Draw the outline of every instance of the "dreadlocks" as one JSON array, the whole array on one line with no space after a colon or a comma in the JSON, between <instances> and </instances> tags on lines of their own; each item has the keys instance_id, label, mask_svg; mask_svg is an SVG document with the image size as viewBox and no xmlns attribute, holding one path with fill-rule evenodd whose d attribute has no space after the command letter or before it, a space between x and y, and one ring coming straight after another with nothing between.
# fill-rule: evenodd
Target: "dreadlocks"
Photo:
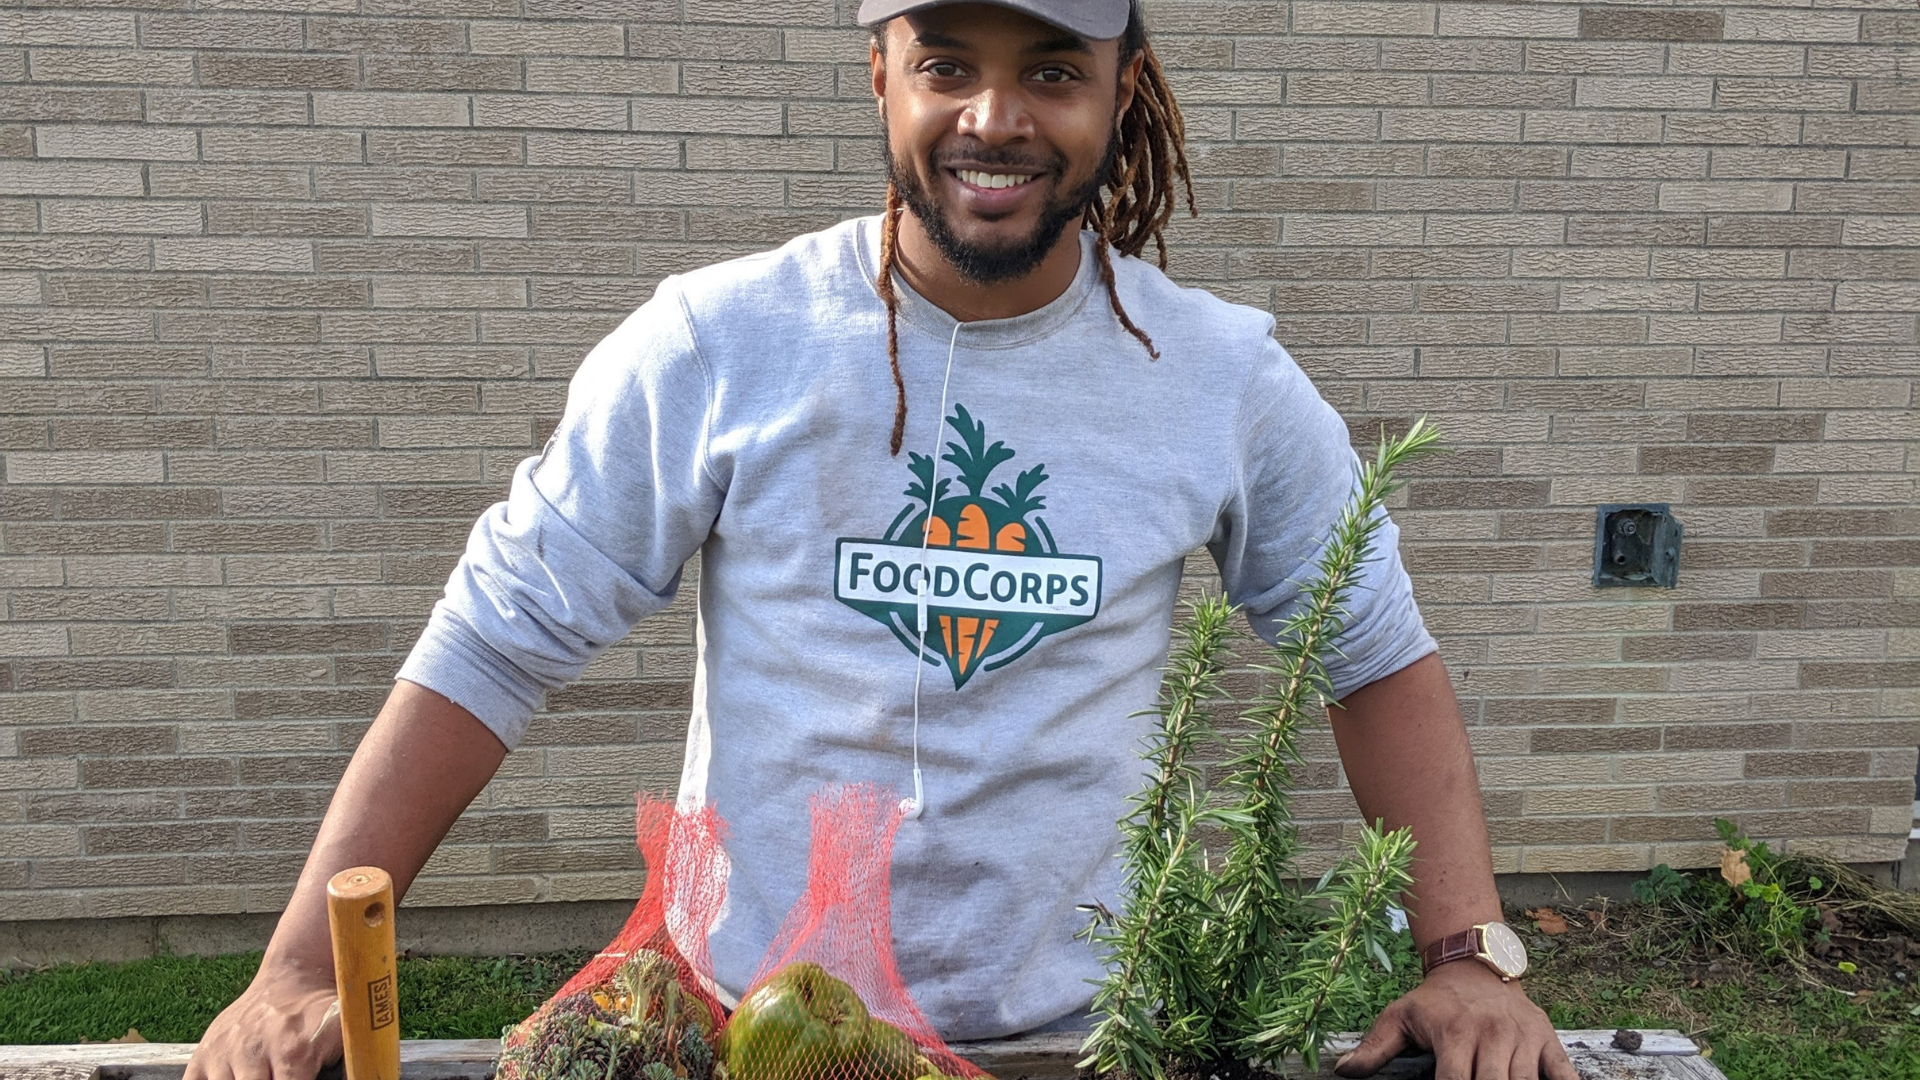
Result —
<instances>
[{"instance_id":1,"label":"dreadlocks","mask_svg":"<svg viewBox=\"0 0 1920 1080\"><path fill-rule=\"evenodd\" d=\"M1197 215L1184 138L1184 122L1157 56L1151 46L1136 2L1119 42L1119 56L1122 66L1138 55L1144 58L1132 102L1116 121L1117 152L1110 155L1111 165L1102 186L1107 189L1104 198L1098 196L1084 209L1084 227L1094 229L1099 274L1118 322L1156 361L1160 356L1149 335L1132 321L1118 297L1110 249L1138 257L1151 240L1161 269L1167 266L1167 248L1162 232L1174 213L1177 178L1184 191L1190 215ZM898 229L904 202L891 181L887 190L876 288L887 311L887 349L897 401L890 442L892 455L898 456L903 442L907 412L906 393L898 355L897 311L898 298L893 279L897 263ZM884 32L876 27L876 41Z\"/></svg>"}]
</instances>

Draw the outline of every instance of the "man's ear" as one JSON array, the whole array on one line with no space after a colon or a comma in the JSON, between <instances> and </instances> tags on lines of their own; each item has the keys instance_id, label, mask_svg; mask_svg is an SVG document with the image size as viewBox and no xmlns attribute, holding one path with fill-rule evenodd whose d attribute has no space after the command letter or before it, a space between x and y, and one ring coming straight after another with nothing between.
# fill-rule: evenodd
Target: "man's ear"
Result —
<instances>
[{"instance_id":1,"label":"man's ear","mask_svg":"<svg viewBox=\"0 0 1920 1080\"><path fill-rule=\"evenodd\" d=\"M872 88L876 98L879 115L885 120L885 100L886 82L885 57L876 44L870 44L870 59Z\"/></svg>"},{"instance_id":2,"label":"man's ear","mask_svg":"<svg viewBox=\"0 0 1920 1080\"><path fill-rule=\"evenodd\" d=\"M1137 52L1119 68L1115 118L1117 123L1130 107L1138 86L1138 81L1144 65L1145 53L1144 49Z\"/></svg>"}]
</instances>

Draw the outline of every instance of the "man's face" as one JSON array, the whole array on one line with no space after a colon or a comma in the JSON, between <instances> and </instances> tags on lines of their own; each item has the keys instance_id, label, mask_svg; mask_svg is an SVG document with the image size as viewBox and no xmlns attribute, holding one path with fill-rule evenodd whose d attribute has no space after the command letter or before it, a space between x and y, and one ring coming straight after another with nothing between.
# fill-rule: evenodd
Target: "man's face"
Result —
<instances>
[{"instance_id":1,"label":"man's face","mask_svg":"<svg viewBox=\"0 0 1920 1080\"><path fill-rule=\"evenodd\" d=\"M1117 41L1091 41L1011 10L989 4L948 4L895 19L884 28L886 48L873 54L873 80L886 126L889 178L944 257L968 279L984 284L1020 278L1033 270L1097 194L1116 147L1115 121L1130 101L1139 63L1120 68Z\"/></svg>"}]
</instances>

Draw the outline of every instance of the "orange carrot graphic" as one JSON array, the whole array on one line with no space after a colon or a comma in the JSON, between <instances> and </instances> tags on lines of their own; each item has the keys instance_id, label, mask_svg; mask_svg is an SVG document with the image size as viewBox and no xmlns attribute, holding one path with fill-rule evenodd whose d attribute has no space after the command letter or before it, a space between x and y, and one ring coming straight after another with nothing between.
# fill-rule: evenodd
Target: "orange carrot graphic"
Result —
<instances>
[{"instance_id":1,"label":"orange carrot graphic","mask_svg":"<svg viewBox=\"0 0 1920 1080\"><path fill-rule=\"evenodd\" d=\"M927 505L923 536L928 547L1019 553L1027 551L1032 535L1026 516L1044 507L1044 498L1034 492L1047 477L1042 464L1020 473L1013 485L998 484L990 497L984 490L992 471L1016 455L1001 442L987 443L983 424L974 420L962 405L945 421L959 436L958 442L949 442L942 459L957 467L965 495L946 496L950 480L935 481L935 463L924 455L910 454L911 469L918 482L905 493ZM941 652L962 678L986 656L1001 619L981 615L939 615Z\"/></svg>"}]
</instances>

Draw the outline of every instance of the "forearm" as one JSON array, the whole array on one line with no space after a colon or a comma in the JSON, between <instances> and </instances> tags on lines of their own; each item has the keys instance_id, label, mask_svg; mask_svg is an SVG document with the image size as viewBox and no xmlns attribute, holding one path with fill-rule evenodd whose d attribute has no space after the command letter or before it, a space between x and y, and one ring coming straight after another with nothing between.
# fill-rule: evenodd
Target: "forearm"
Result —
<instances>
[{"instance_id":1,"label":"forearm","mask_svg":"<svg viewBox=\"0 0 1920 1080\"><path fill-rule=\"evenodd\" d=\"M1487 831L1468 736L1444 665L1436 653L1348 694L1340 706L1330 710L1333 733L1355 798L1367 821L1383 820L1389 828L1411 827L1417 844L1413 886L1406 899L1416 943L1422 947L1448 933L1502 917L1494 882Z\"/></svg>"},{"instance_id":2,"label":"forearm","mask_svg":"<svg viewBox=\"0 0 1920 1080\"><path fill-rule=\"evenodd\" d=\"M379 866L394 880L396 899L404 893L455 820L495 773L507 751L480 720L451 700L403 679L396 686L355 752L335 792L293 894L268 947L262 968L309 975L333 970L324 891L328 880L341 870L360 865Z\"/></svg>"}]
</instances>

